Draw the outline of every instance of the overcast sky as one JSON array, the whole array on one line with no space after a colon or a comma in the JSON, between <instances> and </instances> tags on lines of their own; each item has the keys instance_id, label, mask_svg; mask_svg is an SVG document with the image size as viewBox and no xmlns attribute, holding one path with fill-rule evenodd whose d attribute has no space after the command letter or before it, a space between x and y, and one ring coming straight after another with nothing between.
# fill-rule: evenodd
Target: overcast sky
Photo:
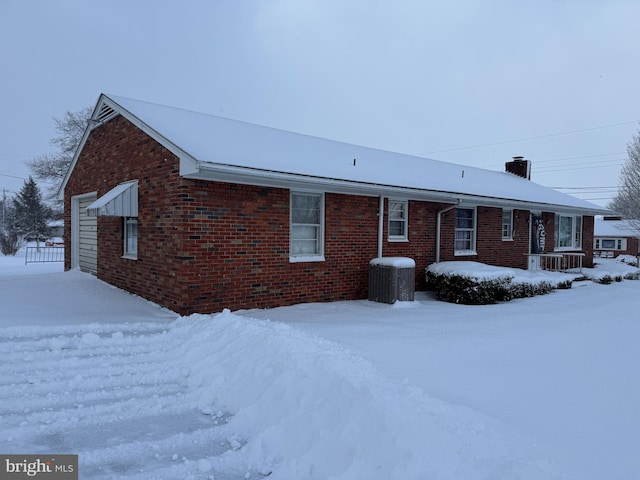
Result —
<instances>
[{"instance_id":1,"label":"overcast sky","mask_svg":"<svg viewBox=\"0 0 640 480\"><path fill-rule=\"evenodd\" d=\"M626 146L640 127L640 3L636 0L443 1L366 0L198 0L184 1L0 0L0 108L0 187L15 193L29 173L24 161L56 149L48 142L55 135L52 119L94 104L101 92L185 108L326 138L497 170L515 154L532 160L532 179L550 187L574 187L564 191L605 206L617 186Z\"/></svg>"}]
</instances>

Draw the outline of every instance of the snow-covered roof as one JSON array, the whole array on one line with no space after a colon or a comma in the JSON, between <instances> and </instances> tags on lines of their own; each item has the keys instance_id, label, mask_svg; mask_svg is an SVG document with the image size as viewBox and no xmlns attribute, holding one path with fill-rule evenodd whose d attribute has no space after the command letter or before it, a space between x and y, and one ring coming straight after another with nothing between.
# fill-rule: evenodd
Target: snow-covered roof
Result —
<instances>
[{"instance_id":1,"label":"snow-covered roof","mask_svg":"<svg viewBox=\"0 0 640 480\"><path fill-rule=\"evenodd\" d=\"M527 209L547 209L589 214L609 213L604 208L508 173L487 170L334 141L201 113L115 96L102 94L92 117L97 126L120 113L180 158L180 174L186 177L290 188L313 188L341 193L396 196L445 202L519 207Z\"/></svg>"},{"instance_id":2,"label":"snow-covered roof","mask_svg":"<svg viewBox=\"0 0 640 480\"><path fill-rule=\"evenodd\" d=\"M594 236L599 237L640 237L640 233L627 222L623 220L605 220L601 218L596 218L594 221Z\"/></svg>"}]
</instances>

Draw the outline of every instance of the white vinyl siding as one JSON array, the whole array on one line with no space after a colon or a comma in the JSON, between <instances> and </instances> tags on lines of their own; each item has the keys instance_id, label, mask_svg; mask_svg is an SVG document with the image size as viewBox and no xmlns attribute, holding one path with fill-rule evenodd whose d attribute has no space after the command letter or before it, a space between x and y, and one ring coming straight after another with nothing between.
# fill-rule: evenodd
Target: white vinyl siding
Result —
<instances>
[{"instance_id":1,"label":"white vinyl siding","mask_svg":"<svg viewBox=\"0 0 640 480\"><path fill-rule=\"evenodd\" d=\"M393 200L389 200L388 209L388 237L389 241L408 241L408 201Z\"/></svg>"},{"instance_id":2,"label":"white vinyl siding","mask_svg":"<svg viewBox=\"0 0 640 480\"><path fill-rule=\"evenodd\" d=\"M459 256L466 255L476 255L476 208L457 208L456 211L455 236L454 253Z\"/></svg>"},{"instance_id":3,"label":"white vinyl siding","mask_svg":"<svg viewBox=\"0 0 640 480\"><path fill-rule=\"evenodd\" d=\"M290 261L317 261L324 260L323 254L324 218L324 194L298 193L292 191L291 196L290 251Z\"/></svg>"}]
</instances>

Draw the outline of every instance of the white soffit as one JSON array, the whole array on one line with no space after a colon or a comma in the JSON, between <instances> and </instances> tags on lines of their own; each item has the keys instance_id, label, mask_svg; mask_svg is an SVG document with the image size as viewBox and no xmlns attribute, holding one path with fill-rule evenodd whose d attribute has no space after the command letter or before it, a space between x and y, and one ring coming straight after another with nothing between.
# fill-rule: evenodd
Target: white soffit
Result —
<instances>
[{"instance_id":1,"label":"white soffit","mask_svg":"<svg viewBox=\"0 0 640 480\"><path fill-rule=\"evenodd\" d=\"M138 217L138 181L135 180L119 184L115 187L92 203L87 208L87 215L92 216Z\"/></svg>"}]
</instances>

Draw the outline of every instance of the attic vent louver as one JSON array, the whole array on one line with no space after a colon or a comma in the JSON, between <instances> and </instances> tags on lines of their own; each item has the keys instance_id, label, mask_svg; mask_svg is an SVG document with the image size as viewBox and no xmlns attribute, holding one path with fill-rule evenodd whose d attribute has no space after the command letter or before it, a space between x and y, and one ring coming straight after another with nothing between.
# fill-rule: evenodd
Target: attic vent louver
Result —
<instances>
[{"instance_id":1,"label":"attic vent louver","mask_svg":"<svg viewBox=\"0 0 640 480\"><path fill-rule=\"evenodd\" d=\"M97 113L95 117L95 121L99 123L103 123L109 120L117 115L114 109L107 104L103 102L100 106Z\"/></svg>"}]
</instances>

